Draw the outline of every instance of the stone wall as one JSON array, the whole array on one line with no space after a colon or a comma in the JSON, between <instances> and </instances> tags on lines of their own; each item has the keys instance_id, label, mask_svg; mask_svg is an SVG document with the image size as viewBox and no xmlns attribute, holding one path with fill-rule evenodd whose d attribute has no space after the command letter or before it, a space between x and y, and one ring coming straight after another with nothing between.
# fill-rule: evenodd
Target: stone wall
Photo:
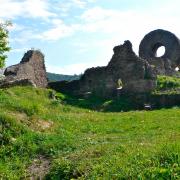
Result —
<instances>
[{"instance_id":1,"label":"stone wall","mask_svg":"<svg viewBox=\"0 0 180 180\"><path fill-rule=\"evenodd\" d=\"M40 51L36 50L30 50L28 51L27 51L19 64L11 66L5 69L4 76L5 74L5 80L2 82L1 82L0 86L3 87L21 84L26 84L44 88L47 87L48 82L47 81L45 64L44 63L44 56Z\"/></svg>"},{"instance_id":2,"label":"stone wall","mask_svg":"<svg viewBox=\"0 0 180 180\"><path fill-rule=\"evenodd\" d=\"M61 83L56 85L65 92L65 88L66 89L73 94L82 94L93 93L102 96L112 96L118 92L123 93L137 93L148 93L155 89L156 85L156 79L157 75L170 75L179 77L179 73L174 69L180 68L180 40L171 32L160 29L147 33L143 39L140 44L139 49L139 57L134 53L132 49L132 45L130 41L125 41L123 45L117 46L113 48L114 53L110 61L107 66L87 69L79 81L66 83L65 86ZM160 46L165 46L165 54L160 57L157 56L157 51ZM75 83L79 84L72 89L72 84L77 84ZM120 87L118 82L121 82L121 87ZM52 84L55 88L56 83Z\"/></svg>"},{"instance_id":3,"label":"stone wall","mask_svg":"<svg viewBox=\"0 0 180 180\"><path fill-rule=\"evenodd\" d=\"M107 94L111 95L115 94L118 87L118 80L122 80L122 87L123 91L128 92L132 92L136 93L143 92L147 92L152 91L156 85L155 78L156 80L156 74L153 68L148 63L148 62L136 56L132 49L132 45L130 41L125 41L124 45L117 46L113 49L114 53L113 57L112 58L106 67L101 67L93 68L86 70L83 76L81 77L80 82L80 89L81 93L89 91L92 92L102 95L107 95Z\"/></svg>"},{"instance_id":4,"label":"stone wall","mask_svg":"<svg viewBox=\"0 0 180 180\"><path fill-rule=\"evenodd\" d=\"M158 29L153 31L152 31L146 35L145 35L140 44L139 49L139 56L147 60L149 64L150 64L156 67L157 73L157 74L166 75L175 75L178 73L174 70L178 67L180 68L180 40L172 33L171 32L160 29ZM161 57L157 57L157 51L159 47L163 47L162 46L165 48L165 52Z\"/></svg>"},{"instance_id":5,"label":"stone wall","mask_svg":"<svg viewBox=\"0 0 180 180\"><path fill-rule=\"evenodd\" d=\"M156 85L156 73L154 68L150 65L149 65L147 61L140 58L134 53L132 49L132 45L130 41L125 41L123 45L117 46L112 50L115 52L107 66L87 69L80 79L80 80L75 82L79 84L76 89L71 89L73 82L66 83L66 89L61 82L58 86L58 82L57 84L58 87L62 87L59 89L63 91L69 88L73 94L81 94L92 93L101 96L112 96L116 94L118 88L122 88L122 92L131 92L135 93L148 92L152 91ZM122 83L122 87L118 87L118 83L120 80ZM50 87L52 87L52 83L49 83ZM53 83L53 88L54 88L56 83Z\"/></svg>"}]
</instances>

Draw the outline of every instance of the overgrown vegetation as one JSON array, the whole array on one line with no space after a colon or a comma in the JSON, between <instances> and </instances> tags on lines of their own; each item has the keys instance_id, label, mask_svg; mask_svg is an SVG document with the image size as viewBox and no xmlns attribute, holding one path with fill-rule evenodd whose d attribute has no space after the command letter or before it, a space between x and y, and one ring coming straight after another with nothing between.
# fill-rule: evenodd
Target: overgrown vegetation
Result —
<instances>
[{"instance_id":1,"label":"overgrown vegetation","mask_svg":"<svg viewBox=\"0 0 180 180\"><path fill-rule=\"evenodd\" d=\"M70 94L64 94L63 97L63 102L72 106L87 109L103 112L114 112L127 111L135 109L137 109L137 107L132 103L131 102L130 98L126 96L122 96L119 98L104 98L97 96L93 94L88 96L89 97L82 97L74 96ZM60 100L62 100L62 94L60 93L56 93L56 98Z\"/></svg>"},{"instance_id":2,"label":"overgrown vegetation","mask_svg":"<svg viewBox=\"0 0 180 180\"><path fill-rule=\"evenodd\" d=\"M62 94L58 94L58 100L49 99L53 91L40 89L29 87L15 87L7 89L0 90L0 179L24 179L31 175L29 168L37 157L42 156L50 161L49 173L46 175L46 179L180 179L180 108L165 109L147 112L143 111L135 111L123 113L108 113L98 112L88 109L84 109L72 106L67 104L67 97Z\"/></svg>"},{"instance_id":3,"label":"overgrown vegetation","mask_svg":"<svg viewBox=\"0 0 180 180\"><path fill-rule=\"evenodd\" d=\"M160 90L166 90L171 89L180 88L180 78L171 76L164 76L160 75L162 76L159 75L157 81L157 89Z\"/></svg>"},{"instance_id":4,"label":"overgrown vegetation","mask_svg":"<svg viewBox=\"0 0 180 180\"><path fill-rule=\"evenodd\" d=\"M7 21L3 23L0 23L0 68L3 68L5 65L5 61L7 57L5 53L9 51L10 49L10 47L8 47L8 32L7 27L11 25L11 22Z\"/></svg>"},{"instance_id":5,"label":"overgrown vegetation","mask_svg":"<svg viewBox=\"0 0 180 180\"><path fill-rule=\"evenodd\" d=\"M168 76L158 75L157 78L157 87L152 94L159 95L171 95L180 94L180 78L178 77L172 76Z\"/></svg>"}]
</instances>

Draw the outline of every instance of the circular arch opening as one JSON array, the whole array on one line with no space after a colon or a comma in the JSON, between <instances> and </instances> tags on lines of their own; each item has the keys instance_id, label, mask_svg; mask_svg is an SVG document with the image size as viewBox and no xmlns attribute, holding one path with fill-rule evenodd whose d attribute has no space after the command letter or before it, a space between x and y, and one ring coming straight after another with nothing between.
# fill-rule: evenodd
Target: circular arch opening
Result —
<instances>
[{"instance_id":1,"label":"circular arch opening","mask_svg":"<svg viewBox=\"0 0 180 180\"><path fill-rule=\"evenodd\" d=\"M154 57L163 57L165 55L166 51L166 49L164 45L160 43L156 43L158 44L155 44L152 50L154 55Z\"/></svg>"},{"instance_id":2,"label":"circular arch opening","mask_svg":"<svg viewBox=\"0 0 180 180\"><path fill-rule=\"evenodd\" d=\"M155 53L156 57L160 57L164 56L165 52L166 51L165 46L160 46L156 51L156 55Z\"/></svg>"},{"instance_id":3,"label":"circular arch opening","mask_svg":"<svg viewBox=\"0 0 180 180\"><path fill-rule=\"evenodd\" d=\"M178 71L176 72L180 71L180 68L177 66L175 69L175 71Z\"/></svg>"}]
</instances>

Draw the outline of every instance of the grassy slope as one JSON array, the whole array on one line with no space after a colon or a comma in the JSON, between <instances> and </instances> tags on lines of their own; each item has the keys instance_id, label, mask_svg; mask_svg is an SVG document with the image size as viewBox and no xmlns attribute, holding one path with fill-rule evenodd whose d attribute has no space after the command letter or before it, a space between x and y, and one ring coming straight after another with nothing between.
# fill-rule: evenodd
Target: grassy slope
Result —
<instances>
[{"instance_id":1,"label":"grassy slope","mask_svg":"<svg viewBox=\"0 0 180 180\"><path fill-rule=\"evenodd\" d=\"M49 90L36 89L29 87L14 87L6 90L0 90L0 178L15 179L28 176L27 170L34 158L41 155L51 161L51 169L46 179L72 179L70 178L89 179L143 179L159 179L160 177L166 179L180 179L180 109L178 108L144 112L146 111L138 111L122 113L105 113L92 111L85 109L76 108L66 104L61 100L58 101L49 99ZM49 128L44 128L44 123L48 123Z\"/></svg>"}]
</instances>

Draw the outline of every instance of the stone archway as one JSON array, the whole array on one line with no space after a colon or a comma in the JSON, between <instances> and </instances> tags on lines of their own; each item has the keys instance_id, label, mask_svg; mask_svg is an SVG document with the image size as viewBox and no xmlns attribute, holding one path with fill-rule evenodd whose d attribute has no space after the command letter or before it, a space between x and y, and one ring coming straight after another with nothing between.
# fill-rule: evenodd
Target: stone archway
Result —
<instances>
[{"instance_id":1,"label":"stone archway","mask_svg":"<svg viewBox=\"0 0 180 180\"><path fill-rule=\"evenodd\" d=\"M147 60L151 65L155 65L157 68L162 65L163 62L164 66L171 66L172 69L176 69L174 68L179 67L180 51L180 40L172 33L171 32L160 29L152 31L146 35L145 36L142 40L139 47L139 56ZM161 57L157 57L156 53L157 53L158 48L163 46L165 48L165 52ZM159 63L158 61L159 59Z\"/></svg>"}]
</instances>

